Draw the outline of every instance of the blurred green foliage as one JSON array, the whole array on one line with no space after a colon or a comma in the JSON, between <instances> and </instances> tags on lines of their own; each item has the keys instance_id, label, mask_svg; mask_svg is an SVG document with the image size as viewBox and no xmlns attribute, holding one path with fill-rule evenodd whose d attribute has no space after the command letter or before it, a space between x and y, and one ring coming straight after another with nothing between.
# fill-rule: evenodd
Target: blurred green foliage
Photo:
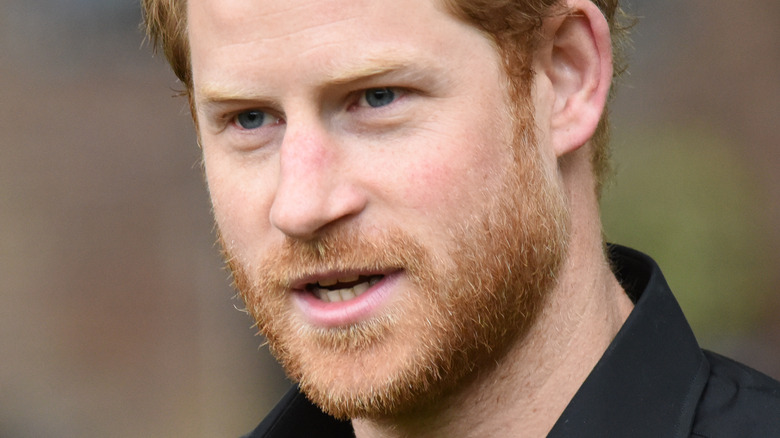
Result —
<instances>
[{"instance_id":1,"label":"blurred green foliage","mask_svg":"<svg viewBox=\"0 0 780 438\"><path fill-rule=\"evenodd\" d=\"M685 126L664 126L653 129L627 130L615 134L613 157L616 173L601 202L606 240L636 248L649 254L658 262L696 333L704 345L716 342L722 337L749 332L761 322L763 308L769 303L775 273L765 255L771 253L772 245L760 187L739 154L739 145L730 143L713 128Z\"/></svg>"}]
</instances>

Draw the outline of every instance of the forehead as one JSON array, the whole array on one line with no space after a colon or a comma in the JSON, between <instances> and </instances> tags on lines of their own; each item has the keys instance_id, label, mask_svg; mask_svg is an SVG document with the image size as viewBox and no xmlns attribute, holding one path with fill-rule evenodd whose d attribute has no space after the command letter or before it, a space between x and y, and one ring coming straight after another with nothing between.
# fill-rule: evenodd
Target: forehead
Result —
<instances>
[{"instance_id":1,"label":"forehead","mask_svg":"<svg viewBox=\"0 0 780 438\"><path fill-rule=\"evenodd\" d=\"M297 33L309 33L318 31L334 33L335 28L340 24L350 24L356 36L366 29L360 24L370 24L375 30L396 29L405 23L407 30L412 29L420 33L432 30L433 21L445 12L443 7L437 0L395 0L391 2L384 0L189 0L187 4L188 8L188 23L193 29L219 33L223 37L235 40L260 37L272 40L284 39L293 36ZM360 23L368 19L373 23Z\"/></svg>"},{"instance_id":2,"label":"forehead","mask_svg":"<svg viewBox=\"0 0 780 438\"><path fill-rule=\"evenodd\" d=\"M492 49L490 42L477 30L453 17L438 0L220 0L188 0L188 30L192 53L193 73L196 86L199 79L218 70L223 76L229 71L246 75L248 69L257 72L284 72L284 79L304 79L307 74L313 75L330 66L353 62L357 57L380 63L385 59L392 63L407 58L447 59L454 39L464 40L458 49L479 52Z\"/></svg>"}]
</instances>

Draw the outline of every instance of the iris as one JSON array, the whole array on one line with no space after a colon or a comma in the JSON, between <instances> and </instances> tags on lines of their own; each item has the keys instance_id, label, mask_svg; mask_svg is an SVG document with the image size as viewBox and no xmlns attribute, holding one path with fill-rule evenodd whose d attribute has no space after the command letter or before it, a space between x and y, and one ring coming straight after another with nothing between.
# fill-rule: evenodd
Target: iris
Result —
<instances>
[{"instance_id":1,"label":"iris","mask_svg":"<svg viewBox=\"0 0 780 438\"><path fill-rule=\"evenodd\" d=\"M250 110L239 113L236 117L236 122L241 128L249 130L256 129L260 127L265 123L266 119L266 114L259 110Z\"/></svg>"},{"instance_id":2,"label":"iris","mask_svg":"<svg viewBox=\"0 0 780 438\"><path fill-rule=\"evenodd\" d=\"M395 99L395 93L392 89L388 88L376 88L372 89L366 90L365 95L366 103L370 106L374 108L385 106L391 104Z\"/></svg>"}]
</instances>

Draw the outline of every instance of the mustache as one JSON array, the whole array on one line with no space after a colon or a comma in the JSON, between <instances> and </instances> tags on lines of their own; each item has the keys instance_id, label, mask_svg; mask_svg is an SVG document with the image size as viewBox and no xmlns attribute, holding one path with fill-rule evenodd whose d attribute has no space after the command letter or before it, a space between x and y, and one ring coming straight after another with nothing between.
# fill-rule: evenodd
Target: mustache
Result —
<instances>
[{"instance_id":1,"label":"mustache","mask_svg":"<svg viewBox=\"0 0 780 438\"><path fill-rule=\"evenodd\" d=\"M223 256L235 280L239 277L254 279L252 285L236 285L240 291L242 286L249 286L256 290L288 290L305 279L324 274L345 273L383 273L396 270L404 270L412 277L419 277L425 273L430 263L430 256L421 244L409 234L397 228L369 232L353 227L341 227L330 231L313 239L303 240L286 236L281 243L264 251L265 255L255 265L232 252L218 231L218 240L222 248ZM235 275L237 271L245 271L249 269L254 270L254 275Z\"/></svg>"}]
</instances>

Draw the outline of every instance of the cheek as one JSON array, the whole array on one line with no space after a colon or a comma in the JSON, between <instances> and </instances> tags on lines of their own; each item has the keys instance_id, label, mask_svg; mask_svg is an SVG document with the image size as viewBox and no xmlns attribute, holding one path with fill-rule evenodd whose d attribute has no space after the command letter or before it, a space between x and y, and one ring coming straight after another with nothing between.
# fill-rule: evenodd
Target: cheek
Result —
<instances>
[{"instance_id":1,"label":"cheek","mask_svg":"<svg viewBox=\"0 0 780 438\"><path fill-rule=\"evenodd\" d=\"M459 215L471 210L481 201L484 187L494 187L503 164L501 155L465 136L448 138L435 146L427 145L424 153L414 154L413 158L399 160L397 165L387 170L387 177L394 181L398 198L396 201L410 209L421 211L426 215L433 215L445 222L457 219ZM385 187L393 187L386 183ZM487 139L481 138L482 143Z\"/></svg>"},{"instance_id":2,"label":"cheek","mask_svg":"<svg viewBox=\"0 0 780 438\"><path fill-rule=\"evenodd\" d=\"M263 236L269 228L268 213L272 197L267 194L265 178L257 177L262 173L258 170L250 172L248 167L204 154L205 171L206 179L212 203L213 214L220 233L230 251L236 255L248 254L248 249L256 250L263 240Z\"/></svg>"},{"instance_id":3,"label":"cheek","mask_svg":"<svg viewBox=\"0 0 780 438\"><path fill-rule=\"evenodd\" d=\"M448 163L435 160L429 161L421 161L413 163L407 166L403 173L405 176L403 181L401 194L402 198L408 200L411 208L419 208L428 207L442 203L447 203L453 190L445 190L446 187L451 185L457 172Z\"/></svg>"}]
</instances>

